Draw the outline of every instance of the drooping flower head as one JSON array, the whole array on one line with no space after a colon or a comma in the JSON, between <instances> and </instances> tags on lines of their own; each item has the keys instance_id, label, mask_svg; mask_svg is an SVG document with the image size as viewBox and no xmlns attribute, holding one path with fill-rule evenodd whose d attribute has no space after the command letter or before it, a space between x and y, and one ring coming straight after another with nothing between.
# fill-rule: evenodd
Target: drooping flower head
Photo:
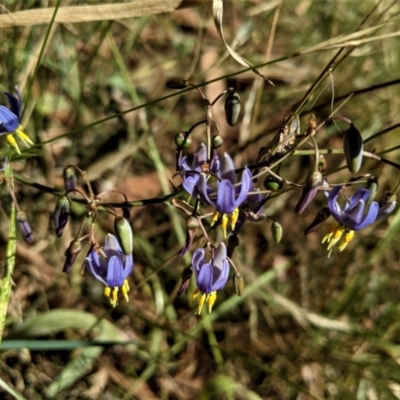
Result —
<instances>
[{"instance_id":1,"label":"drooping flower head","mask_svg":"<svg viewBox=\"0 0 400 400\"><path fill-rule=\"evenodd\" d=\"M206 301L210 313L217 296L216 292L223 289L227 282L229 275L229 263L227 259L227 251L224 243L220 243L216 249L212 258L207 263L205 260L205 249L203 248L196 250L193 255L192 262L197 288L193 295L193 300L201 293L197 311L197 314L200 314L203 306Z\"/></svg>"},{"instance_id":2,"label":"drooping flower head","mask_svg":"<svg viewBox=\"0 0 400 400\"><path fill-rule=\"evenodd\" d=\"M32 145L34 144L28 136L23 132L23 128L20 122L21 119L22 101L21 93L19 91L17 87L15 87L16 96L11 93L7 92L2 93L7 97L9 104L9 108L4 106L0 105L0 136L6 135L6 138L10 145L14 147L20 155L20 151L18 145L13 135L17 135L21 139L28 145Z\"/></svg>"},{"instance_id":3,"label":"drooping flower head","mask_svg":"<svg viewBox=\"0 0 400 400\"><path fill-rule=\"evenodd\" d=\"M214 207L215 211L211 219L213 225L218 219L220 214L222 214L221 226L226 238L226 228L228 223L228 219L230 219L232 231L234 230L239 214L239 206L243 204L248 198L248 194L252 189L252 173L246 166L243 170L240 183L237 181L235 168L232 158L225 152L221 161L221 168L218 174L219 179L217 183L217 190L213 191L207 183L208 175L201 173L198 183L198 189L200 194L208 204Z\"/></svg>"},{"instance_id":4,"label":"drooping flower head","mask_svg":"<svg viewBox=\"0 0 400 400\"><path fill-rule=\"evenodd\" d=\"M369 207L366 204L371 194L370 190L365 188L358 189L347 201L343 209L338 204L337 199L343 186L336 186L330 192L328 196L328 205L331 214L336 221L331 227L328 232L324 237L322 242L328 241L328 250L331 250L344 234L344 238L343 242L339 247L339 251L343 250L354 235L354 231L360 230L391 213L394 209L396 205L396 199L392 196L380 202L372 201Z\"/></svg>"},{"instance_id":5,"label":"drooping flower head","mask_svg":"<svg viewBox=\"0 0 400 400\"><path fill-rule=\"evenodd\" d=\"M117 306L118 298L118 292L120 288L127 302L128 300L129 285L127 279L133 270L134 264L132 254L125 255L116 237L109 233L106 237L103 252L98 253L95 249L92 249L85 260L85 264L86 268L94 277L105 285L104 293L110 300L113 307Z\"/></svg>"}]
</instances>

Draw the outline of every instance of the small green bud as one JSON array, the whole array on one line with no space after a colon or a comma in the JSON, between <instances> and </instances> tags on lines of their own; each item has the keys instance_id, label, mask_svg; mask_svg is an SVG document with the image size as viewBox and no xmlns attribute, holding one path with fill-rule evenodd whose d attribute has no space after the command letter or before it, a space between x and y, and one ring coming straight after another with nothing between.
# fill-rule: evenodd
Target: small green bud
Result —
<instances>
[{"instance_id":1,"label":"small green bud","mask_svg":"<svg viewBox=\"0 0 400 400\"><path fill-rule=\"evenodd\" d=\"M188 148L191 144L192 143L192 139L190 135L189 135L185 132L180 132L175 135L175 145L180 149L184 149Z\"/></svg>"},{"instance_id":2,"label":"small green bud","mask_svg":"<svg viewBox=\"0 0 400 400\"><path fill-rule=\"evenodd\" d=\"M166 87L170 89L183 89L189 86L189 81L185 79L179 78L172 78L166 82Z\"/></svg>"},{"instance_id":3,"label":"small green bud","mask_svg":"<svg viewBox=\"0 0 400 400\"><path fill-rule=\"evenodd\" d=\"M309 189L313 189L323 184L323 176L321 172L319 171L314 171L308 175L306 183L306 187Z\"/></svg>"},{"instance_id":4,"label":"small green bud","mask_svg":"<svg viewBox=\"0 0 400 400\"><path fill-rule=\"evenodd\" d=\"M219 135L214 135L212 138L212 146L215 150L216 149L220 148L223 144L223 138Z\"/></svg>"},{"instance_id":5,"label":"small green bud","mask_svg":"<svg viewBox=\"0 0 400 400\"><path fill-rule=\"evenodd\" d=\"M197 230L200 224L198 218L194 217L195 216L190 216L187 221L187 229L190 230Z\"/></svg>"},{"instance_id":6,"label":"small green bud","mask_svg":"<svg viewBox=\"0 0 400 400\"><path fill-rule=\"evenodd\" d=\"M343 145L344 152L346 160L347 166L350 172L355 173L360 169L362 163L363 155L363 140L360 133L352 123L344 136Z\"/></svg>"},{"instance_id":7,"label":"small green bud","mask_svg":"<svg viewBox=\"0 0 400 400\"><path fill-rule=\"evenodd\" d=\"M278 179L271 175L269 175L264 179L263 184L263 185L267 190L276 191L280 190L283 186L283 181Z\"/></svg>"},{"instance_id":8,"label":"small green bud","mask_svg":"<svg viewBox=\"0 0 400 400\"><path fill-rule=\"evenodd\" d=\"M275 220L271 226L271 230L273 238L276 243L280 243L282 238L283 232L282 226L276 221Z\"/></svg>"},{"instance_id":9,"label":"small green bud","mask_svg":"<svg viewBox=\"0 0 400 400\"><path fill-rule=\"evenodd\" d=\"M241 103L239 94L234 90L233 90L231 91L230 91L226 99L224 104L226 120L229 125L233 127L237 122L240 113L241 107Z\"/></svg>"},{"instance_id":10,"label":"small green bud","mask_svg":"<svg viewBox=\"0 0 400 400\"><path fill-rule=\"evenodd\" d=\"M124 217L117 216L114 221L114 228L116 236L121 247L123 251L126 255L130 255L133 250L133 239L132 230L130 224L127 219L123 218Z\"/></svg>"},{"instance_id":11,"label":"small green bud","mask_svg":"<svg viewBox=\"0 0 400 400\"><path fill-rule=\"evenodd\" d=\"M235 291L238 296L242 296L244 292L244 280L242 275L240 272L236 272L233 276L233 282L235 289Z\"/></svg>"},{"instance_id":12,"label":"small green bud","mask_svg":"<svg viewBox=\"0 0 400 400\"><path fill-rule=\"evenodd\" d=\"M367 188L370 192L370 195L366 203L368 205L370 205L374 200L377 191L379 186L378 183L377 179L374 177L370 177L367 182Z\"/></svg>"}]
</instances>

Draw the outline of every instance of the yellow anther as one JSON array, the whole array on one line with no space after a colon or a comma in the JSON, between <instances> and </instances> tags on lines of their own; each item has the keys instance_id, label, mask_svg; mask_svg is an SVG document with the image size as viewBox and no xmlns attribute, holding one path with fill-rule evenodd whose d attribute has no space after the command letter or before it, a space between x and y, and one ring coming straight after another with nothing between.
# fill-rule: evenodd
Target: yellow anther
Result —
<instances>
[{"instance_id":1,"label":"yellow anther","mask_svg":"<svg viewBox=\"0 0 400 400\"><path fill-rule=\"evenodd\" d=\"M22 125L19 125L15 132L19 138L21 138L26 144L30 145L34 145L34 142L30 139L28 135L23 132L23 128Z\"/></svg>"},{"instance_id":2,"label":"yellow anther","mask_svg":"<svg viewBox=\"0 0 400 400\"><path fill-rule=\"evenodd\" d=\"M198 310L197 308L196 314L200 315L204 304L206 299L206 294L202 293L201 297L200 297L198 305Z\"/></svg>"},{"instance_id":3,"label":"yellow anther","mask_svg":"<svg viewBox=\"0 0 400 400\"><path fill-rule=\"evenodd\" d=\"M221 226L223 233L225 240L226 238L226 232L228 221L228 216L227 214L223 214L222 217L221 222Z\"/></svg>"},{"instance_id":4,"label":"yellow anther","mask_svg":"<svg viewBox=\"0 0 400 400\"><path fill-rule=\"evenodd\" d=\"M127 303L128 301L129 303L129 299L128 294L130 289L128 281L125 279L121 288L122 293Z\"/></svg>"},{"instance_id":5,"label":"yellow anther","mask_svg":"<svg viewBox=\"0 0 400 400\"><path fill-rule=\"evenodd\" d=\"M110 298L110 302L113 307L117 307L116 306L118 302L118 295L119 287L114 287L112 291L111 297Z\"/></svg>"},{"instance_id":6,"label":"yellow anther","mask_svg":"<svg viewBox=\"0 0 400 400\"><path fill-rule=\"evenodd\" d=\"M216 300L217 296L217 292L215 290L208 295L207 296L206 300L208 307L208 312L211 313L212 309L213 306Z\"/></svg>"},{"instance_id":7,"label":"yellow anther","mask_svg":"<svg viewBox=\"0 0 400 400\"><path fill-rule=\"evenodd\" d=\"M232 232L235 228L235 226L239 216L239 208L235 208L230 217L231 226Z\"/></svg>"},{"instance_id":8,"label":"yellow anther","mask_svg":"<svg viewBox=\"0 0 400 400\"><path fill-rule=\"evenodd\" d=\"M329 244L327 248L329 250L331 250L340 239L344 232L345 228L342 226L338 226L338 228L333 233L331 238L330 239Z\"/></svg>"},{"instance_id":9,"label":"yellow anther","mask_svg":"<svg viewBox=\"0 0 400 400\"><path fill-rule=\"evenodd\" d=\"M107 298L110 298L111 292L111 288L109 287L105 287L104 289L104 293Z\"/></svg>"},{"instance_id":10,"label":"yellow anther","mask_svg":"<svg viewBox=\"0 0 400 400\"><path fill-rule=\"evenodd\" d=\"M324 236L322 240L322 243L328 242L328 244L331 240L333 233L335 232L339 225L337 222L334 222L329 228L327 232Z\"/></svg>"},{"instance_id":11,"label":"yellow anther","mask_svg":"<svg viewBox=\"0 0 400 400\"><path fill-rule=\"evenodd\" d=\"M192 303L194 302L198 295L199 295L200 291L198 288L196 288L192 295Z\"/></svg>"},{"instance_id":12,"label":"yellow anther","mask_svg":"<svg viewBox=\"0 0 400 400\"><path fill-rule=\"evenodd\" d=\"M346 230L344 236L342 244L338 247L339 252L340 251L343 251L346 247L349 242L353 239L354 235L354 231L352 230Z\"/></svg>"},{"instance_id":13,"label":"yellow anther","mask_svg":"<svg viewBox=\"0 0 400 400\"><path fill-rule=\"evenodd\" d=\"M11 146L15 148L18 154L21 154L20 150L16 141L12 134L7 134L6 137L6 139Z\"/></svg>"},{"instance_id":14,"label":"yellow anther","mask_svg":"<svg viewBox=\"0 0 400 400\"><path fill-rule=\"evenodd\" d=\"M215 224L219 217L219 213L218 211L214 211L214 212L211 217L211 221L210 225L213 226Z\"/></svg>"}]
</instances>

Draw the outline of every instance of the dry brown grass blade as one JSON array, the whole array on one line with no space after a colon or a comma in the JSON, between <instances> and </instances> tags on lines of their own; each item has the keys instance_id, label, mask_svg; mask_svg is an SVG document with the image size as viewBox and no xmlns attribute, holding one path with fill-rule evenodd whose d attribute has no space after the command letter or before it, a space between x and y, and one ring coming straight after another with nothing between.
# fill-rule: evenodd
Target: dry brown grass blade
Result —
<instances>
[{"instance_id":1,"label":"dry brown grass blade","mask_svg":"<svg viewBox=\"0 0 400 400\"><path fill-rule=\"evenodd\" d=\"M127 3L94 5L92 6L81 6L59 7L55 21L57 23L74 23L94 21L122 19L173 11L179 9L198 6L204 4L211 3L213 0L138 0ZM23 26L29 26L49 23L54 13L55 8L41 8L39 9L26 10L0 15L0 27Z\"/></svg>"}]
</instances>

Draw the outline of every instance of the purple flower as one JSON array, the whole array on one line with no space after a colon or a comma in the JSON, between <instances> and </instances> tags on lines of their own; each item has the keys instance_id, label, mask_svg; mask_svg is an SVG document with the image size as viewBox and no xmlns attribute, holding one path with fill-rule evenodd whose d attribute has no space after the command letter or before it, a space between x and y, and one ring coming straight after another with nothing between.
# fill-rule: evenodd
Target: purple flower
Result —
<instances>
[{"instance_id":1,"label":"purple flower","mask_svg":"<svg viewBox=\"0 0 400 400\"><path fill-rule=\"evenodd\" d=\"M0 136L6 135L6 138L10 145L14 147L20 155L20 151L18 145L13 135L14 133L20 138L27 144L33 145L34 144L31 140L22 130L23 129L20 123L21 118L22 102L21 94L16 86L15 88L16 96L11 93L7 92L2 93L7 97L9 104L9 108L4 106L0 105Z\"/></svg>"},{"instance_id":2,"label":"purple flower","mask_svg":"<svg viewBox=\"0 0 400 400\"><path fill-rule=\"evenodd\" d=\"M216 249L213 258L207 262L205 260L205 249L197 249L193 255L192 262L197 288L193 295L193 300L197 297L199 293L202 293L199 303L197 313L200 314L204 303L207 302L209 311L210 313L216 298L216 291L223 289L227 282L229 275L229 263L227 259L227 251L224 243L220 243Z\"/></svg>"},{"instance_id":3,"label":"purple flower","mask_svg":"<svg viewBox=\"0 0 400 400\"><path fill-rule=\"evenodd\" d=\"M394 209L396 205L396 201L389 202L381 206L377 202L373 201L369 207L366 207L366 203L370 196L370 190L363 188L358 189L350 198L347 202L343 210L342 210L337 201L338 195L343 186L335 186L330 192L328 198L328 204L331 214L337 222L352 230L356 231L360 230L391 213Z\"/></svg>"},{"instance_id":4,"label":"purple flower","mask_svg":"<svg viewBox=\"0 0 400 400\"><path fill-rule=\"evenodd\" d=\"M86 269L98 280L103 283L106 287L104 291L105 295L110 298L112 306L116 306L118 299L118 292L120 287L127 302L128 300L129 286L127 280L127 278L132 272L134 265L132 254L125 255L116 237L112 234L108 234L105 240L105 244L103 252L100 252L100 257L96 250L92 249L85 260Z\"/></svg>"},{"instance_id":5,"label":"purple flower","mask_svg":"<svg viewBox=\"0 0 400 400\"><path fill-rule=\"evenodd\" d=\"M336 186L328 193L328 204L330 213L337 222L333 224L323 239L321 243L328 242L328 250L331 250L344 234L344 238L342 243L339 247L339 251L342 251L352 239L354 235L354 231L360 230L391 213L397 204L393 196L388 200L380 203L372 201L369 207L366 204L371 194L370 190L365 188L358 189L347 201L343 209L340 206L337 201L338 196L343 186Z\"/></svg>"}]
</instances>

